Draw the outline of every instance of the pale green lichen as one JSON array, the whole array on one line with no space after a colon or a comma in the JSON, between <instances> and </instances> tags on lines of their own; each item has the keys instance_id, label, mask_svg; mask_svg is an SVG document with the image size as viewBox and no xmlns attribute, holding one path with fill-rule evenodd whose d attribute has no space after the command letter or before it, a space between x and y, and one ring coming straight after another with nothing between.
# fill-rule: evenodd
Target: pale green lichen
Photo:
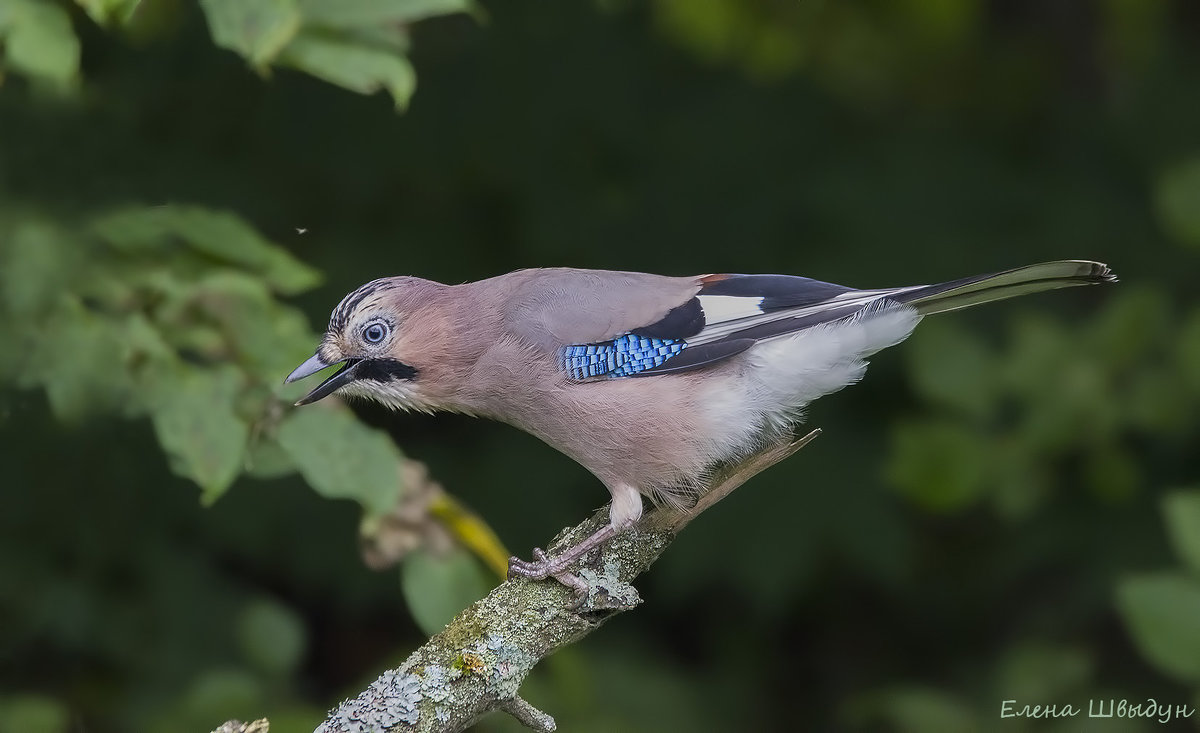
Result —
<instances>
[{"instance_id":1,"label":"pale green lichen","mask_svg":"<svg viewBox=\"0 0 1200 733\"><path fill-rule=\"evenodd\" d=\"M589 611L606 610L627 610L638 606L642 601L636 589L630 584L620 580L616 563L610 560L605 565L604 571L599 573L589 568L580 568L579 576L588 584L588 596L583 605L584 609Z\"/></svg>"},{"instance_id":2,"label":"pale green lichen","mask_svg":"<svg viewBox=\"0 0 1200 733\"><path fill-rule=\"evenodd\" d=\"M393 728L401 724L415 725L419 718L418 706L422 699L420 680L416 675L395 670L390 670L382 675L357 697L342 703L318 729L316 733L372 733Z\"/></svg>"},{"instance_id":3,"label":"pale green lichen","mask_svg":"<svg viewBox=\"0 0 1200 733\"><path fill-rule=\"evenodd\" d=\"M423 695L436 703L444 702L451 694L445 669L439 665L434 664L426 667L422 682Z\"/></svg>"}]
</instances>

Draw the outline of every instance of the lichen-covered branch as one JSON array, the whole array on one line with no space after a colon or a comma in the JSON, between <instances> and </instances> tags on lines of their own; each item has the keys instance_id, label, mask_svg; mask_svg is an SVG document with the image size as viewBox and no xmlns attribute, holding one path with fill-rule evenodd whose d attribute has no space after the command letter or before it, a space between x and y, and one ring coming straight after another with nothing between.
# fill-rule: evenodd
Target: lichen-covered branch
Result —
<instances>
[{"instance_id":1,"label":"lichen-covered branch","mask_svg":"<svg viewBox=\"0 0 1200 733\"><path fill-rule=\"evenodd\" d=\"M558 582L511 579L460 613L397 668L385 672L360 695L337 706L316 733L421 731L442 733L462 730L487 712L504 709L533 730L554 731L554 719L517 696L520 685L539 661L597 629L615 614L635 607L641 600L630 582L649 568L682 528L755 474L793 454L820 433L816 429L803 438L770 446L719 474L695 506L683 511L660 508L648 514L640 523L589 554L578 573L589 585L588 598L574 609L572 592ZM600 511L584 522L561 533L549 547L568 546L594 532L607 521L607 511Z\"/></svg>"}]
</instances>

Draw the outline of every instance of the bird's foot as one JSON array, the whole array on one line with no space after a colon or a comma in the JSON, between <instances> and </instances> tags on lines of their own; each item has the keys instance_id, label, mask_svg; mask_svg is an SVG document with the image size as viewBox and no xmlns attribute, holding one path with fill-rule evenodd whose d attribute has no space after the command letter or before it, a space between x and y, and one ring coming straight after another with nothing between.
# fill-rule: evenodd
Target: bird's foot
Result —
<instances>
[{"instance_id":1,"label":"bird's foot","mask_svg":"<svg viewBox=\"0 0 1200 733\"><path fill-rule=\"evenodd\" d=\"M508 578L522 577L534 580L542 580L555 575L565 570L567 564L576 558L563 556L552 559L548 557L545 551L540 548L534 548L532 552L534 560L530 561L522 560L516 557L509 558Z\"/></svg>"},{"instance_id":2,"label":"bird's foot","mask_svg":"<svg viewBox=\"0 0 1200 733\"><path fill-rule=\"evenodd\" d=\"M571 589L574 596L574 602L571 608L577 608L587 600L590 590L587 582L567 569L587 553L615 535L616 531L611 524L606 524L587 538L571 547L555 558L549 558L544 550L536 547L533 551L533 561L526 561L513 557L509 560L508 578L522 577L534 580L542 580L551 577Z\"/></svg>"},{"instance_id":3,"label":"bird's foot","mask_svg":"<svg viewBox=\"0 0 1200 733\"><path fill-rule=\"evenodd\" d=\"M536 547L533 551L534 561L524 561L514 556L509 559L508 578L522 577L534 580L542 580L552 577L572 591L573 595L572 609L577 608L585 602L589 594L589 585L575 573L567 572L566 567L579 556L571 552L556 558L548 558L544 550Z\"/></svg>"}]
</instances>

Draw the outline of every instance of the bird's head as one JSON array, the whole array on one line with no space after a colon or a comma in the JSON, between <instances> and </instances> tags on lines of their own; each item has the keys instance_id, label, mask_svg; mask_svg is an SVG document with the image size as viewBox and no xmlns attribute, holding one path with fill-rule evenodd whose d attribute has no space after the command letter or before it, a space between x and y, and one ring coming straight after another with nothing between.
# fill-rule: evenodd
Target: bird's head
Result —
<instances>
[{"instance_id":1,"label":"bird's head","mask_svg":"<svg viewBox=\"0 0 1200 733\"><path fill-rule=\"evenodd\" d=\"M428 396L423 393L422 377L424 358L430 349L423 347L423 342L428 343L430 325L437 323L436 308L437 296L445 286L430 281L409 277L389 277L370 282L347 295L332 312L327 329L314 355L299 366L284 381L289 383L308 377L330 366L345 364L342 369L326 379L295 404L302 405L314 402L336 392L369 398L398 409L430 409Z\"/></svg>"}]
</instances>

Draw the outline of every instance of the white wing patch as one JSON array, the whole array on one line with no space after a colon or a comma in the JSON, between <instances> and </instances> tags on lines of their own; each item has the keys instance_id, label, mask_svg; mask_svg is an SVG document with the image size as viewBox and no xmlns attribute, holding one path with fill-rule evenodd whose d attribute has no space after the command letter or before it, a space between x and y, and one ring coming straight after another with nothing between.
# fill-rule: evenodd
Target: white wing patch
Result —
<instances>
[{"instance_id":1,"label":"white wing patch","mask_svg":"<svg viewBox=\"0 0 1200 733\"><path fill-rule=\"evenodd\" d=\"M696 296L701 300L706 316L706 325L700 333L687 339L688 343L693 345L718 340L739 331L760 324L790 318L803 317L831 309L857 305L865 307L881 299L881 295L894 291L852 291L842 296L810 305L792 308L785 308L763 312L761 308L762 297L753 298L734 296ZM759 303L753 313L743 306L742 315L733 315L716 322L709 312L706 299L719 298L730 301L747 301ZM727 312L736 313L731 307Z\"/></svg>"},{"instance_id":2,"label":"white wing patch","mask_svg":"<svg viewBox=\"0 0 1200 733\"><path fill-rule=\"evenodd\" d=\"M763 315L762 304L764 297L754 297L719 295L698 295L698 299L704 312L706 324L710 325L721 322Z\"/></svg>"}]
</instances>

